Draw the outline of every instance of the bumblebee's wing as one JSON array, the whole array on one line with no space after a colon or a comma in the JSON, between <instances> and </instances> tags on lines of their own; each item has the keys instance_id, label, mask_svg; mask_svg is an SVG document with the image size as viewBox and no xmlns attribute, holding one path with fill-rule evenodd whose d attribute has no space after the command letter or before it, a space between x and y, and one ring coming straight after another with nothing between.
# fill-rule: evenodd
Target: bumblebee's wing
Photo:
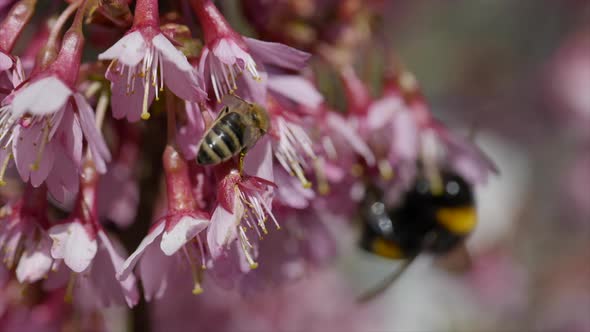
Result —
<instances>
[{"instance_id":1,"label":"bumblebee's wing","mask_svg":"<svg viewBox=\"0 0 590 332\"><path fill-rule=\"evenodd\" d=\"M395 282L399 279L402 275L413 262L417 256L413 256L403 261L399 267L375 286L361 294L357 299L357 303L364 303L368 302L384 292L386 290Z\"/></svg>"},{"instance_id":2,"label":"bumblebee's wing","mask_svg":"<svg viewBox=\"0 0 590 332\"><path fill-rule=\"evenodd\" d=\"M464 240L455 248L453 250L442 256L437 258L435 264L448 271L453 272L461 273L467 271L471 268L473 264L471 256L466 246Z\"/></svg>"}]
</instances>

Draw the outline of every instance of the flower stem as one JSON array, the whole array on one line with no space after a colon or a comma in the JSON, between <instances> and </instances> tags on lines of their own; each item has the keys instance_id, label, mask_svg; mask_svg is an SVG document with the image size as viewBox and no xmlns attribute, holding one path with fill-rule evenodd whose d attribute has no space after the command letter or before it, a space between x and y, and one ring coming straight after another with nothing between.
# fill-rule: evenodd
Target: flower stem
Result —
<instances>
[{"instance_id":1,"label":"flower stem","mask_svg":"<svg viewBox=\"0 0 590 332\"><path fill-rule=\"evenodd\" d=\"M133 27L148 26L159 27L159 17L158 0L137 0L135 9Z\"/></svg>"},{"instance_id":2,"label":"flower stem","mask_svg":"<svg viewBox=\"0 0 590 332\"><path fill-rule=\"evenodd\" d=\"M7 16L0 24L0 49L6 52L10 52L24 28L30 20L34 13L37 0L21 0L13 6Z\"/></svg>"},{"instance_id":3,"label":"flower stem","mask_svg":"<svg viewBox=\"0 0 590 332\"><path fill-rule=\"evenodd\" d=\"M205 42L210 43L219 38L226 37L234 37L238 42L241 41L237 36L237 34L231 27L224 17L215 6L211 0L190 0L190 3L200 23L204 36Z\"/></svg>"},{"instance_id":4,"label":"flower stem","mask_svg":"<svg viewBox=\"0 0 590 332\"><path fill-rule=\"evenodd\" d=\"M47 67L57 56L57 41L60 35L60 33L63 27L72 14L74 13L81 4L82 0L71 3L63 12L62 12L53 26L51 30L50 34L44 47L38 52L36 63L36 67L33 71L41 70Z\"/></svg>"}]
</instances>

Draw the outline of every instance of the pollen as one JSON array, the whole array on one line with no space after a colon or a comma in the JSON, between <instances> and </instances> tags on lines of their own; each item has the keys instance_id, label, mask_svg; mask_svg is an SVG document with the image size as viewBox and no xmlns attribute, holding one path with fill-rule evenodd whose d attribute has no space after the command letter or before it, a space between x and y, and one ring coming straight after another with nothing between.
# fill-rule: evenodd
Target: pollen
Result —
<instances>
[{"instance_id":1,"label":"pollen","mask_svg":"<svg viewBox=\"0 0 590 332\"><path fill-rule=\"evenodd\" d=\"M388 160L382 159L384 160L379 161L378 166L379 172L382 178L387 181L392 180L394 176L394 172L392 167Z\"/></svg>"}]
</instances>

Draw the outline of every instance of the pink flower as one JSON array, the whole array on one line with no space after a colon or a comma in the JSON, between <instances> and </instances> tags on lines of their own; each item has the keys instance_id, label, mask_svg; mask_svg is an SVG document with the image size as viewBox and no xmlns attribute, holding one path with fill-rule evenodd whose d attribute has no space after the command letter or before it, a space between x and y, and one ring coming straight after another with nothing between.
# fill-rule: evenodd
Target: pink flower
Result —
<instances>
[{"instance_id":1,"label":"pink flower","mask_svg":"<svg viewBox=\"0 0 590 332\"><path fill-rule=\"evenodd\" d=\"M207 243L211 254L214 259L226 254L232 244L236 242L243 273L255 268L259 265L255 262L256 254L256 248L249 239L252 234L247 234L252 232L259 238L268 233L266 225L267 220L271 219L277 228L281 228L272 213L272 195L276 185L269 181L259 177L239 174L236 169L225 169L226 174L219 183L217 196L218 204L213 213L207 235Z\"/></svg>"},{"instance_id":2,"label":"pink flower","mask_svg":"<svg viewBox=\"0 0 590 332\"><path fill-rule=\"evenodd\" d=\"M107 50L99 55L99 60L113 60L105 76L111 81L113 116L118 119L126 117L131 122L149 118L148 109L154 98L158 98L161 90L166 86L177 96L187 101L198 102L206 98L206 93L200 88L200 79L186 57L160 32L157 5L157 1L149 0L137 0L134 25L124 37Z\"/></svg>"},{"instance_id":3,"label":"pink flower","mask_svg":"<svg viewBox=\"0 0 590 332\"><path fill-rule=\"evenodd\" d=\"M149 261L155 258L167 266L176 266L173 261L179 259L186 262L193 274L194 280L194 287L193 292L197 293L202 291L195 261L199 255L202 261L201 266L205 265L203 248L198 235L209 225L209 215L202 211L198 210L193 196L187 162L175 148L168 145L163 156L164 168L166 176L167 194L168 205L166 214L155 222L149 232L137 248L124 263L117 273L120 279L128 278L136 265L143 256L149 254ZM159 276L153 275L153 271L146 271L146 265L142 263L140 267L140 276L146 290L146 298L157 297L161 296L162 292L157 291L167 283L167 270L158 271ZM159 242L159 250L154 249L155 241ZM161 252L168 258L162 259Z\"/></svg>"},{"instance_id":4,"label":"pink flower","mask_svg":"<svg viewBox=\"0 0 590 332\"><path fill-rule=\"evenodd\" d=\"M72 271L70 278L67 296L81 292L76 301L92 308L125 303L130 307L136 304L139 298L134 275L130 275L119 280L115 276L115 272L122 266L124 251L121 246L112 242L97 221L97 191L98 175L92 161L86 159L80 189L74 210L68 219L50 228L49 235L53 242L51 249L51 255L58 263L62 262Z\"/></svg>"},{"instance_id":5,"label":"pink flower","mask_svg":"<svg viewBox=\"0 0 590 332\"><path fill-rule=\"evenodd\" d=\"M16 265L16 276L19 282L33 283L46 277L52 265L53 260L50 254L51 241L47 233L48 223L46 215L46 190L42 188L36 189L28 186L22 199L6 205L0 210L0 249L4 253L3 261L9 269Z\"/></svg>"},{"instance_id":6,"label":"pink flower","mask_svg":"<svg viewBox=\"0 0 590 332\"><path fill-rule=\"evenodd\" d=\"M0 50L0 100L6 97L13 89L18 83L15 82L14 77L15 63L16 63L10 55Z\"/></svg>"},{"instance_id":7,"label":"pink flower","mask_svg":"<svg viewBox=\"0 0 590 332\"><path fill-rule=\"evenodd\" d=\"M22 84L5 99L0 114L7 119L0 132L0 142L5 149L12 148L12 155L8 154L8 158L13 158L19 173L23 181L31 181L32 185L37 187L46 181L50 192L57 200L63 201L66 193L77 190L77 174L80 168L84 137L96 163L97 170L103 174L106 170L106 164L110 159L110 153L102 135L96 127L92 109L84 97L74 89L79 64L75 58L80 56L82 40L80 36L74 32L68 32L65 37L58 58L45 70L33 75L28 82Z\"/></svg>"},{"instance_id":8,"label":"pink flower","mask_svg":"<svg viewBox=\"0 0 590 332\"><path fill-rule=\"evenodd\" d=\"M304 67L310 55L282 44L262 41L243 37L233 30L227 21L210 0L192 0L191 4L200 22L203 29L205 44L200 56L199 71L208 85L212 86L217 100L221 101L223 96L238 90L238 80L243 72L247 72L244 76L246 86L250 86L248 93L253 94L250 99L259 102L264 102L265 87L252 89L253 81L262 81L266 75L261 73L267 69L258 67L257 64L267 67L275 67L284 70L299 70Z\"/></svg>"},{"instance_id":9,"label":"pink flower","mask_svg":"<svg viewBox=\"0 0 590 332\"><path fill-rule=\"evenodd\" d=\"M288 173L296 176L305 188L312 187L306 176L304 171L310 167L310 162L317 158L313 148L313 143L311 139L304 128L304 117L281 106L273 98L269 97L267 104L268 111L271 116L271 137L273 141L273 151L275 156L281 165Z\"/></svg>"}]
</instances>

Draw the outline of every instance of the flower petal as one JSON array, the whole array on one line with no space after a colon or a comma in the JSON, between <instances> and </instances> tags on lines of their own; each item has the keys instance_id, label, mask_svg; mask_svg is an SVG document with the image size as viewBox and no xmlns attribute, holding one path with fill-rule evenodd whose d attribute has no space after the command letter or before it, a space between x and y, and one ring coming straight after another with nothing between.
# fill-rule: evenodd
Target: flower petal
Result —
<instances>
[{"instance_id":1,"label":"flower petal","mask_svg":"<svg viewBox=\"0 0 590 332\"><path fill-rule=\"evenodd\" d=\"M144 252L155 240L160 234L164 231L165 225L164 219L162 219L157 226L151 229L141 242L137 248L125 261L122 266L120 270L117 271L117 279L124 280L129 277L131 272Z\"/></svg>"},{"instance_id":2,"label":"flower petal","mask_svg":"<svg viewBox=\"0 0 590 332\"><path fill-rule=\"evenodd\" d=\"M296 49L283 44L271 42L267 42L251 38L243 38L248 46L251 53L256 60L268 65L276 66L282 68L294 70L301 70L306 64L311 55L310 54Z\"/></svg>"},{"instance_id":3,"label":"flower petal","mask_svg":"<svg viewBox=\"0 0 590 332\"><path fill-rule=\"evenodd\" d=\"M157 50L161 53L164 68L160 68L165 81L166 86L176 95L181 98L188 101L198 102L203 100L208 96L199 84L201 80L199 80L196 70L191 66L184 54L174 47L170 41L163 34L158 34L153 38L152 43Z\"/></svg>"},{"instance_id":4,"label":"flower petal","mask_svg":"<svg viewBox=\"0 0 590 332\"><path fill-rule=\"evenodd\" d=\"M179 220L173 228L164 232L160 244L161 250L168 256L172 255L200 232L206 228L208 224L208 219L201 219L186 215Z\"/></svg>"},{"instance_id":5,"label":"flower petal","mask_svg":"<svg viewBox=\"0 0 590 332\"><path fill-rule=\"evenodd\" d=\"M211 217L211 222L208 228L207 237L207 241L209 249L213 258L220 256L223 252L225 246L229 244L237 238L236 228L244 212L243 206L237 197L234 197L234 213L231 213L220 205L216 207ZM237 196L237 188L236 190L236 195Z\"/></svg>"},{"instance_id":6,"label":"flower petal","mask_svg":"<svg viewBox=\"0 0 590 332\"><path fill-rule=\"evenodd\" d=\"M123 266L124 262L121 254L124 250L120 245L116 248L107 236L103 231L99 231L97 235L100 239L104 247L107 251L111 261L113 265L114 270L117 271ZM129 274L126 278L120 279L119 280L126 302L129 307L133 307L138 302L139 298L139 293L136 284L136 279L133 274Z\"/></svg>"},{"instance_id":7,"label":"flower petal","mask_svg":"<svg viewBox=\"0 0 590 332\"><path fill-rule=\"evenodd\" d=\"M93 115L92 109L84 97L77 92L74 96L78 108L80 125L91 150L93 159L96 165L97 172L104 173L106 172L106 162L110 161L111 156L103 136L100 131L96 128L96 124Z\"/></svg>"},{"instance_id":8,"label":"flower petal","mask_svg":"<svg viewBox=\"0 0 590 332\"><path fill-rule=\"evenodd\" d=\"M53 245L51 249L51 254L54 259L64 259L65 264L73 271L79 273L87 269L95 256L97 251L97 244L96 240L91 238L88 233L80 223L76 222L57 225L49 229L49 235L53 241Z\"/></svg>"},{"instance_id":9,"label":"flower petal","mask_svg":"<svg viewBox=\"0 0 590 332\"><path fill-rule=\"evenodd\" d=\"M0 51L0 71L5 71L11 68L13 64L13 61L11 57L2 51Z\"/></svg>"},{"instance_id":10,"label":"flower petal","mask_svg":"<svg viewBox=\"0 0 590 332\"><path fill-rule=\"evenodd\" d=\"M375 158L372 152L365 142L357 134L353 128L352 129L346 120L333 112L328 114L327 119L327 123L332 130L340 134L350 145L353 150L364 158L367 164L371 166L375 164Z\"/></svg>"},{"instance_id":11,"label":"flower petal","mask_svg":"<svg viewBox=\"0 0 590 332\"><path fill-rule=\"evenodd\" d=\"M147 45L142 35L139 31L134 31L134 32L127 34L116 43L104 52L98 55L98 59L101 60L115 59L123 64L127 66L136 66L145 56Z\"/></svg>"},{"instance_id":12,"label":"flower petal","mask_svg":"<svg viewBox=\"0 0 590 332\"><path fill-rule=\"evenodd\" d=\"M26 282L31 283L41 280L46 276L50 269L53 262L50 251L51 249L51 240L43 230L38 242L32 241L21 257L16 269L16 276L18 281L22 283Z\"/></svg>"},{"instance_id":13,"label":"flower petal","mask_svg":"<svg viewBox=\"0 0 590 332\"><path fill-rule=\"evenodd\" d=\"M262 137L257 143L248 153L245 158L244 165L244 169L246 173L272 182L274 181L273 170L273 164L272 160L273 156L271 143L269 137Z\"/></svg>"},{"instance_id":14,"label":"flower petal","mask_svg":"<svg viewBox=\"0 0 590 332\"><path fill-rule=\"evenodd\" d=\"M72 90L59 79L54 76L50 76L34 81L16 92L12 104L13 117L20 117L25 113L29 113L35 115L43 115L55 113L61 109L66 103L69 98L72 94Z\"/></svg>"},{"instance_id":15,"label":"flower petal","mask_svg":"<svg viewBox=\"0 0 590 332\"><path fill-rule=\"evenodd\" d=\"M270 75L268 78L268 89L272 90L272 91L288 98L295 102L310 108L314 109L320 106L324 99L323 97L315 87L309 81L298 75Z\"/></svg>"},{"instance_id":16,"label":"flower petal","mask_svg":"<svg viewBox=\"0 0 590 332\"><path fill-rule=\"evenodd\" d=\"M367 122L369 129L376 130L384 127L390 122L392 117L395 112L400 110L402 106L402 102L399 98L392 96L387 96L376 101L371 104L368 109Z\"/></svg>"},{"instance_id":17,"label":"flower petal","mask_svg":"<svg viewBox=\"0 0 590 332\"><path fill-rule=\"evenodd\" d=\"M127 77L129 68L124 68L120 66L116 69L110 68L105 75L107 79L111 81L111 106L114 119L121 119L126 117L129 122L134 122L139 121L143 107L143 101L145 89L144 80L138 75L134 75L129 84L134 87L134 91L128 91L128 86ZM146 101L148 108L151 104L155 96L154 90L148 84L148 97Z\"/></svg>"}]
</instances>

